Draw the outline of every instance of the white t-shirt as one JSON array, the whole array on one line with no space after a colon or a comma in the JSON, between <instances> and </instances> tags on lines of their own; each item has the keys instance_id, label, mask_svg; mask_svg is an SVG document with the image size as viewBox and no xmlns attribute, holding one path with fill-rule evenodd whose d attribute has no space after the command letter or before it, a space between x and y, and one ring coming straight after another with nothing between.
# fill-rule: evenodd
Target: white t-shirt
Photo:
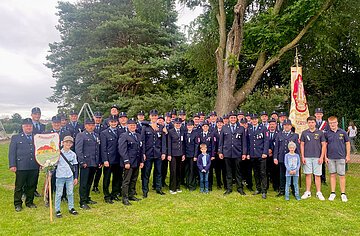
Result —
<instances>
[{"instance_id":1,"label":"white t-shirt","mask_svg":"<svg viewBox=\"0 0 360 236\"><path fill-rule=\"evenodd\" d=\"M348 128L349 132L349 137L351 137L351 138L356 136L357 134L357 128L355 125L353 129L352 126L349 126Z\"/></svg>"}]
</instances>

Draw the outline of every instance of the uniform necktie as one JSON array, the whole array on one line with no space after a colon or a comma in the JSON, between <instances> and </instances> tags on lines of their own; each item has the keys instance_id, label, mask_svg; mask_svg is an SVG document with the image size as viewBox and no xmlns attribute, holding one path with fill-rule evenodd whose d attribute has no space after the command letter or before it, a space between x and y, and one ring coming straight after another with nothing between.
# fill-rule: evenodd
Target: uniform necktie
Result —
<instances>
[{"instance_id":1,"label":"uniform necktie","mask_svg":"<svg viewBox=\"0 0 360 236\"><path fill-rule=\"evenodd\" d=\"M275 133L271 132L270 135L270 139L273 139L273 134Z\"/></svg>"},{"instance_id":2,"label":"uniform necktie","mask_svg":"<svg viewBox=\"0 0 360 236\"><path fill-rule=\"evenodd\" d=\"M136 139L134 140L138 141L137 137L134 132L133 134L132 132L132 136Z\"/></svg>"},{"instance_id":3,"label":"uniform necktie","mask_svg":"<svg viewBox=\"0 0 360 236\"><path fill-rule=\"evenodd\" d=\"M36 127L38 131L40 131L40 127L38 123L36 123Z\"/></svg>"},{"instance_id":4,"label":"uniform necktie","mask_svg":"<svg viewBox=\"0 0 360 236\"><path fill-rule=\"evenodd\" d=\"M31 141L32 141L32 136L30 135L26 135L28 140Z\"/></svg>"},{"instance_id":5,"label":"uniform necktie","mask_svg":"<svg viewBox=\"0 0 360 236\"><path fill-rule=\"evenodd\" d=\"M76 122L73 122L73 126L75 129L76 125Z\"/></svg>"},{"instance_id":6,"label":"uniform necktie","mask_svg":"<svg viewBox=\"0 0 360 236\"><path fill-rule=\"evenodd\" d=\"M232 133L234 133L235 127L235 125L232 125Z\"/></svg>"}]
</instances>

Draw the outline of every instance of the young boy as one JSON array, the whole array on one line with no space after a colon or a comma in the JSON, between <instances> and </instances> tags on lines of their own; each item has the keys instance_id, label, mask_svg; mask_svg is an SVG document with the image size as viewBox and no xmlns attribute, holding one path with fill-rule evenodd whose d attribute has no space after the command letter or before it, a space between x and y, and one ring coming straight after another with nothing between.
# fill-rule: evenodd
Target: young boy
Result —
<instances>
[{"instance_id":1,"label":"young boy","mask_svg":"<svg viewBox=\"0 0 360 236\"><path fill-rule=\"evenodd\" d=\"M199 170L200 180L200 192L208 194L209 192L209 179L208 181L210 167L211 163L211 158L209 154L207 154L207 145L205 144L201 144L200 147L201 154L198 156L197 161L197 165Z\"/></svg>"},{"instance_id":2,"label":"young boy","mask_svg":"<svg viewBox=\"0 0 360 236\"><path fill-rule=\"evenodd\" d=\"M295 143L291 141L288 145L289 153L286 154L284 159L284 163L286 168L286 172L285 176L286 176L285 196L285 200L289 200L289 190L291 183L291 178L293 178L293 183L295 192L295 196L296 200L300 200L298 183L300 164L300 157L296 152L295 154L296 145Z\"/></svg>"},{"instance_id":3,"label":"young boy","mask_svg":"<svg viewBox=\"0 0 360 236\"><path fill-rule=\"evenodd\" d=\"M76 154L71 150L70 150L73 145L74 139L70 136L66 136L63 140L63 147L61 151L62 155L61 154L57 165L56 174L56 190L55 205L56 217L61 218L62 216L60 209L61 197L62 197L64 185L66 185L67 196L68 202L68 208L71 215L77 215L78 213L74 208L74 196L73 191L74 185L78 184L78 172L77 163L78 165ZM70 167L71 164L74 167Z\"/></svg>"},{"instance_id":4,"label":"young boy","mask_svg":"<svg viewBox=\"0 0 360 236\"><path fill-rule=\"evenodd\" d=\"M338 122L337 117L333 116L327 118L330 126L330 130L325 133L325 137L327 142L327 153L325 157L326 164L328 162L328 167L330 174L330 179L331 193L328 199L329 201L333 201L336 196L335 192L336 184L336 175L340 176L339 177L340 183L341 199L343 203L348 201L347 197L345 193L345 185L346 181L345 176L345 166L350 160L350 141L348 136L346 132L338 127Z\"/></svg>"}]
</instances>

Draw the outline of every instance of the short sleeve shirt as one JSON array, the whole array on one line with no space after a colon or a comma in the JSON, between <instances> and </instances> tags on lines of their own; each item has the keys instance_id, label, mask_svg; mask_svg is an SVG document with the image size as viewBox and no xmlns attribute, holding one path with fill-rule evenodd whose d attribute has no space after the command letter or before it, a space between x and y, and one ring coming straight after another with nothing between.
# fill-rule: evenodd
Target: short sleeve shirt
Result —
<instances>
[{"instance_id":1,"label":"short sleeve shirt","mask_svg":"<svg viewBox=\"0 0 360 236\"><path fill-rule=\"evenodd\" d=\"M302 131L301 138L301 142L304 142L304 157L307 158L320 158L321 155L322 143L326 141L325 136L323 132L317 129L313 132L312 133L309 129Z\"/></svg>"},{"instance_id":2,"label":"short sleeve shirt","mask_svg":"<svg viewBox=\"0 0 360 236\"><path fill-rule=\"evenodd\" d=\"M335 132L331 130L330 130L325 133L325 137L328 144L327 147L327 157L330 159L345 159L346 157L346 142L349 142L349 138L346 132L342 129L338 128Z\"/></svg>"}]
</instances>

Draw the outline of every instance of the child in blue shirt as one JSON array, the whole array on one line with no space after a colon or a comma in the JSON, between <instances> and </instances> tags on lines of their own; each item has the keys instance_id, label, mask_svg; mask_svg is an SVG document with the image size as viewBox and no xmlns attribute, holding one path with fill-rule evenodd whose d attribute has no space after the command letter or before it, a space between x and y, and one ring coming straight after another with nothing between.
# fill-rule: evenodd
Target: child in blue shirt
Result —
<instances>
[{"instance_id":1,"label":"child in blue shirt","mask_svg":"<svg viewBox=\"0 0 360 236\"><path fill-rule=\"evenodd\" d=\"M56 186L55 205L56 217L61 218L62 216L60 209L61 198L63 194L64 185L66 185L66 190L67 194L69 214L76 215L79 213L74 209L74 196L73 191L74 185L78 184L78 174L77 163L78 165L76 154L71 150L74 140L71 136L66 136L63 140L63 147L61 151L64 156L61 155L59 160L57 164L56 175ZM70 166L70 163L73 167L73 170ZM67 161L64 159L66 157Z\"/></svg>"},{"instance_id":2,"label":"child in blue shirt","mask_svg":"<svg viewBox=\"0 0 360 236\"><path fill-rule=\"evenodd\" d=\"M291 141L288 145L289 153L286 154L284 159L284 163L286 168L286 172L285 176L286 176L285 196L285 200L289 200L289 188L291 184L291 178L293 179L293 183L295 192L295 196L296 200L300 200L298 183L300 164L300 157L296 152L295 154L296 145L295 143Z\"/></svg>"},{"instance_id":3,"label":"child in blue shirt","mask_svg":"<svg viewBox=\"0 0 360 236\"><path fill-rule=\"evenodd\" d=\"M198 156L197 161L197 165L199 170L200 182L200 192L208 194L209 192L209 180L208 182L209 171L211 163L211 158L209 154L207 154L207 145L205 144L201 144L200 147L201 154Z\"/></svg>"}]
</instances>

